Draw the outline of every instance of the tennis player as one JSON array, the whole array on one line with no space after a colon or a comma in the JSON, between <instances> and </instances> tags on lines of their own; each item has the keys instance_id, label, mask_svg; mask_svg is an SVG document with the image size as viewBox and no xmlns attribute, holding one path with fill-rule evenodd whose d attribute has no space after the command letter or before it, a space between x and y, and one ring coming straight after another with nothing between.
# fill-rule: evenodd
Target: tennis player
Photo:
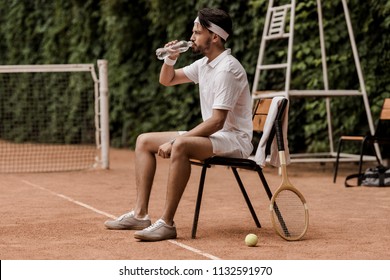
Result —
<instances>
[{"instance_id":1,"label":"tennis player","mask_svg":"<svg viewBox=\"0 0 390 280\"><path fill-rule=\"evenodd\" d=\"M251 99L246 72L238 60L231 55L231 51L224 46L228 38L232 33L232 20L224 10L205 8L200 10L194 22L191 39L193 43L192 52L202 54L202 58L183 68L175 69L174 66L180 55L179 53L172 54L164 60L160 73L160 83L165 86L172 86L185 83L192 83L199 84L200 103L203 122L189 131L155 132L141 134L137 139L135 153L137 197L134 208L131 212L124 214L115 220L106 221L105 226L109 229L139 230L134 233L135 238L147 241L157 241L177 238L177 233L174 218L177 208L190 176L191 168L190 159L203 160L215 155L245 158L249 157L253 147L251 143L252 138ZM156 155L169 160L170 164L167 185L166 199L162 216L152 224L148 213L149 199L156 169ZM166 43L166 47L177 42Z\"/></svg>"}]
</instances>

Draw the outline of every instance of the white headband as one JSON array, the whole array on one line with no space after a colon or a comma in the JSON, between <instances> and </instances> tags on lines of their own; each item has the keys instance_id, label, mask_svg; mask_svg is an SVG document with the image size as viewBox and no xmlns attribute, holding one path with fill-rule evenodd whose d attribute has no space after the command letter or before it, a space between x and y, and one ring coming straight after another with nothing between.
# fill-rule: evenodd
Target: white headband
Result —
<instances>
[{"instance_id":1,"label":"white headband","mask_svg":"<svg viewBox=\"0 0 390 280\"><path fill-rule=\"evenodd\" d=\"M207 28L207 29L216 34L222 38L226 41L229 35L226 31L217 25L211 22L208 22L210 26L208 27ZM197 17L194 22L195 23L199 23L200 25L199 17Z\"/></svg>"}]
</instances>

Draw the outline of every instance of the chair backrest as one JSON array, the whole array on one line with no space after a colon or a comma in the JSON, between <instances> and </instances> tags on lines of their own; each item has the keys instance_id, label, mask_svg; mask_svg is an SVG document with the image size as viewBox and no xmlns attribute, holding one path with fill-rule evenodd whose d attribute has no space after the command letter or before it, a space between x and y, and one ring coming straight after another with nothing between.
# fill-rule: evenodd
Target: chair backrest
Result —
<instances>
[{"instance_id":1,"label":"chair backrest","mask_svg":"<svg viewBox=\"0 0 390 280\"><path fill-rule=\"evenodd\" d=\"M386 98L383 104L382 111L381 110L380 120L390 120L390 98Z\"/></svg>"},{"instance_id":2,"label":"chair backrest","mask_svg":"<svg viewBox=\"0 0 390 280\"><path fill-rule=\"evenodd\" d=\"M263 131L265 122L267 117L268 113L272 100L273 99L258 99L255 104L253 112L253 131L257 132L259 133Z\"/></svg>"},{"instance_id":3,"label":"chair backrest","mask_svg":"<svg viewBox=\"0 0 390 280\"><path fill-rule=\"evenodd\" d=\"M260 138L261 137L266 121L272 101L272 98L268 98L264 99L257 99L254 105L253 116L253 132L259 134ZM269 135L265 151L266 156L270 154L271 147L273 140L275 136L275 130L274 126L273 126ZM276 119L280 120L285 110L287 103L287 99L285 99L278 109L278 113ZM256 140L254 136L254 152L256 151L258 143L257 144L258 139Z\"/></svg>"},{"instance_id":4,"label":"chair backrest","mask_svg":"<svg viewBox=\"0 0 390 280\"><path fill-rule=\"evenodd\" d=\"M386 98L383 104L382 109L378 123L376 128L375 135L377 137L386 138L390 138L390 98Z\"/></svg>"}]
</instances>

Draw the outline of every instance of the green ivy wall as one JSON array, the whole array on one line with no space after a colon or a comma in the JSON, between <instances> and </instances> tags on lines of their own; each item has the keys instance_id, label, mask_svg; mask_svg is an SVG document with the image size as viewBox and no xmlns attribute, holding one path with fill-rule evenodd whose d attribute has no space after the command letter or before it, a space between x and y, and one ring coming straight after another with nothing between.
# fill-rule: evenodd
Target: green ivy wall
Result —
<instances>
[{"instance_id":1,"label":"green ivy wall","mask_svg":"<svg viewBox=\"0 0 390 280\"><path fill-rule=\"evenodd\" d=\"M247 70L250 84L252 84L268 1L264 0L235 1L221 0L196 1L174 0L142 0L134 1L114 0L30 1L2 0L0 4L0 64L87 63L96 63L97 59L108 59L109 65L110 117L111 146L133 148L137 134L147 131L180 130L189 129L200 121L200 112L198 106L197 87L191 84L166 88L157 83L161 62L155 58L155 49L174 39L189 39L197 10L202 7L218 7L226 9L231 14L234 24L234 33L227 45ZM348 1L357 44L371 108L374 119L378 117L383 98L390 96L390 1L369 0L365 1L352 0ZM301 1L297 0L293 71L291 85L293 89L323 89L316 0ZM336 89L358 89L359 85L354 65L341 1L323 1L325 37L328 61L330 87ZM321 98L293 98L290 110L290 127L289 131L290 149L294 152L328 151L327 130L325 119L325 101ZM339 97L331 99L335 137L345 133L364 133L368 128L362 99L358 97ZM259 88L283 88L282 73L264 73ZM267 61L276 61L286 56L284 45L274 44L267 50ZM196 59L189 52L180 57L179 68Z\"/></svg>"}]
</instances>

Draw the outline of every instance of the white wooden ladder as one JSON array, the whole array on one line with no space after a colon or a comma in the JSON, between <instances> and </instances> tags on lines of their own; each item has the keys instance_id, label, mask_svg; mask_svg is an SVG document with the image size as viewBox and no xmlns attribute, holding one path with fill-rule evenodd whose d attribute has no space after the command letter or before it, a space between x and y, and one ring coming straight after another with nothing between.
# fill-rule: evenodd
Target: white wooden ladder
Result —
<instances>
[{"instance_id":1,"label":"white wooden ladder","mask_svg":"<svg viewBox=\"0 0 390 280\"><path fill-rule=\"evenodd\" d=\"M291 154L292 161L299 162L318 162L335 161L336 152L335 154L332 126L332 119L330 107L330 102L332 97L341 96L362 96L367 117L369 128L373 135L375 129L373 122L365 85L355 41L348 8L346 0L342 0L343 8L350 41L359 82L360 90L334 89L329 89L327 63L322 16L322 9L321 0L317 0L317 6L321 51L321 55L324 89L320 90L293 90L290 88L292 59L293 53L295 12L296 0L292 0L289 4L274 6L274 0L269 0L262 37L261 41L252 90L252 99L268 98L276 96L285 96L288 100L292 97L321 97L325 98L327 114L328 134L329 146L330 150L328 153L306 154ZM265 49L270 40L288 40L286 61L274 64L265 64L264 59ZM284 90L277 90L271 89L259 90L260 78L261 71L271 71L277 69L285 69L285 81ZM358 155L348 155L344 154L340 161L359 161ZM381 159L379 148L377 145L376 149L380 159Z\"/></svg>"}]
</instances>

